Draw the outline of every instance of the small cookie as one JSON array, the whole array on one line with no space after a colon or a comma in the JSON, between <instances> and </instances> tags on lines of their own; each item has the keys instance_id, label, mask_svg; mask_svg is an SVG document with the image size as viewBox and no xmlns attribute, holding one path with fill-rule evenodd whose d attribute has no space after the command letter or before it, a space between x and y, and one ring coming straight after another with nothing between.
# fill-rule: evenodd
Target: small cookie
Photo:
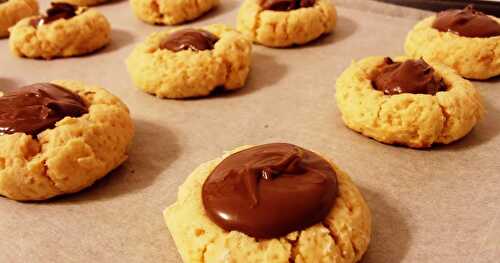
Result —
<instances>
[{"instance_id":1,"label":"small cookie","mask_svg":"<svg viewBox=\"0 0 500 263\"><path fill-rule=\"evenodd\" d=\"M102 4L113 1L111 0L53 0L50 2L55 3L65 3L77 6L94 6Z\"/></svg>"},{"instance_id":2,"label":"small cookie","mask_svg":"<svg viewBox=\"0 0 500 263\"><path fill-rule=\"evenodd\" d=\"M435 63L428 64L422 60L412 60L405 58L399 58L396 62L384 57L369 57L352 64L338 79L336 85L336 100L344 121L348 127L367 136L388 144L400 144L415 148L421 148L430 147L433 143L448 144L461 138L471 131L483 114L483 108L478 90L468 81L459 76L451 69L441 64Z\"/></svg>"},{"instance_id":3,"label":"small cookie","mask_svg":"<svg viewBox=\"0 0 500 263\"><path fill-rule=\"evenodd\" d=\"M201 165L190 175L179 189L178 200L164 211L164 218L184 262L261 262L278 263L301 262L358 262L367 249L371 235L371 214L361 194L348 176L322 157L312 152L294 145L281 143L275 143L252 147L248 146L240 147L214 160Z\"/></svg>"},{"instance_id":4,"label":"small cookie","mask_svg":"<svg viewBox=\"0 0 500 263\"><path fill-rule=\"evenodd\" d=\"M500 75L500 19L495 17L489 16L475 10L470 6L462 10L449 10L439 13L435 16L427 18L418 23L408 34L405 45L405 50L408 55L415 58L423 58L427 61L435 61L446 65L452 68L465 78L482 80L494 77Z\"/></svg>"},{"instance_id":5,"label":"small cookie","mask_svg":"<svg viewBox=\"0 0 500 263\"><path fill-rule=\"evenodd\" d=\"M135 86L149 93L162 98L184 98L204 96L208 95L217 87L222 86L228 90L238 89L243 87L250 69L251 57L251 42L236 31L222 25L213 25L202 29L176 29L152 34L141 44L136 47L126 61L127 67Z\"/></svg>"},{"instance_id":6,"label":"small cookie","mask_svg":"<svg viewBox=\"0 0 500 263\"><path fill-rule=\"evenodd\" d=\"M11 51L16 55L31 58L40 58L49 59L57 57L68 57L82 55L91 53L103 47L109 43L111 30L108 20L99 12L95 10L59 3L57 4L53 3L51 8L47 10L47 16L33 17L23 19L10 29L11 36L9 42Z\"/></svg>"},{"instance_id":7,"label":"small cookie","mask_svg":"<svg viewBox=\"0 0 500 263\"><path fill-rule=\"evenodd\" d=\"M336 9L330 0L305 0L297 1L287 0L283 1L279 0L246 0L242 5L239 11L237 19L237 29L244 35L255 42L270 47L286 47L294 45L303 45L313 40L326 33L332 32L335 27L337 18Z\"/></svg>"},{"instance_id":8,"label":"small cookie","mask_svg":"<svg viewBox=\"0 0 500 263\"><path fill-rule=\"evenodd\" d=\"M91 185L121 164L127 159L127 149L132 139L134 131L133 124L127 108L118 98L101 88L72 81L55 81L51 83L36 84L5 93L0 99L0 194L15 200L43 200L59 195L77 192Z\"/></svg>"},{"instance_id":9,"label":"small cookie","mask_svg":"<svg viewBox=\"0 0 500 263\"><path fill-rule=\"evenodd\" d=\"M8 29L16 24L20 20L26 17L32 16L38 14L38 2L35 0L0 0L0 38L7 37L10 35Z\"/></svg>"},{"instance_id":10,"label":"small cookie","mask_svg":"<svg viewBox=\"0 0 500 263\"><path fill-rule=\"evenodd\" d=\"M205 0L201 1L197 0L178 0L174 1L166 0L129 0L133 11L136 16L143 21L150 24L167 25L174 25L183 23L194 20L218 5L220 0Z\"/></svg>"}]
</instances>

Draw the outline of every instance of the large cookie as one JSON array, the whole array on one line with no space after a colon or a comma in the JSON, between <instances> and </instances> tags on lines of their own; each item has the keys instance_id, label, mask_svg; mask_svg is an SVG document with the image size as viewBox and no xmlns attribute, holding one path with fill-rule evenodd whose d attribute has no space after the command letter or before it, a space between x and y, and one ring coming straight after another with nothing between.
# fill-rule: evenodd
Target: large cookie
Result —
<instances>
[{"instance_id":1,"label":"large cookie","mask_svg":"<svg viewBox=\"0 0 500 263\"><path fill-rule=\"evenodd\" d=\"M251 146L244 146L236 149L219 158L200 165L187 179L179 189L177 202L164 211L165 220L184 262L265 262L274 263L307 262L315 263L320 262L354 262L359 261L366 250L370 241L371 229L371 213L359 191L347 175L331 164L336 174L338 189L337 196L333 207L322 221L299 231L294 231L278 238L254 238L238 231L226 231L212 221L205 210L202 198L202 189L209 175L225 160L233 154L247 150Z\"/></svg>"},{"instance_id":2,"label":"large cookie","mask_svg":"<svg viewBox=\"0 0 500 263\"><path fill-rule=\"evenodd\" d=\"M295 45L303 45L315 39L324 34L332 31L335 27L337 18L336 9L330 0L316 0L309 6L296 9L291 9L287 11L278 11L271 9L265 9L266 1L274 1L272 0L245 0L240 8L237 19L237 29L248 38L259 44L271 47L285 47ZM295 2L293 1L283 1L286 2ZM309 0L301 0L304 2Z\"/></svg>"},{"instance_id":3,"label":"large cookie","mask_svg":"<svg viewBox=\"0 0 500 263\"><path fill-rule=\"evenodd\" d=\"M68 57L82 55L91 53L107 45L110 41L111 27L106 17L96 10L73 6L59 3L54 5L48 12L53 15L26 18L20 21L13 27L10 30L11 35L9 41L10 48L13 53L19 56L31 58L40 58L49 59L57 57Z\"/></svg>"},{"instance_id":4,"label":"large cookie","mask_svg":"<svg viewBox=\"0 0 500 263\"><path fill-rule=\"evenodd\" d=\"M217 87L223 87L229 91L243 87L250 69L251 59L251 42L236 31L222 25L212 25L201 29L177 29L155 33L151 35L141 44L136 47L126 61L127 67L135 86L147 92L162 98L183 98L204 96L208 95Z\"/></svg>"},{"instance_id":5,"label":"large cookie","mask_svg":"<svg viewBox=\"0 0 500 263\"><path fill-rule=\"evenodd\" d=\"M348 127L367 136L388 144L401 144L416 148L430 147L433 143L447 144L459 139L471 131L483 114L483 108L478 90L468 81L462 78L451 69L441 64L430 63L435 71L434 75L446 85L446 89L438 92L434 95L405 93L394 95L388 95L381 91L374 88L373 79L379 68L385 61L384 57L369 57L353 63L338 79L336 83L336 100L344 121ZM401 58L397 61L404 61L409 58Z\"/></svg>"},{"instance_id":6,"label":"large cookie","mask_svg":"<svg viewBox=\"0 0 500 263\"><path fill-rule=\"evenodd\" d=\"M20 19L31 16L38 14L38 2L35 0L0 0L0 38L9 36L9 32L8 29L16 24Z\"/></svg>"},{"instance_id":7,"label":"large cookie","mask_svg":"<svg viewBox=\"0 0 500 263\"><path fill-rule=\"evenodd\" d=\"M44 111L50 109L48 115L41 114L41 119L30 123L22 122L11 124L17 120L7 119L11 110L4 108L0 109L2 116L0 120L2 131L9 132L0 136L0 194L15 200L43 200L59 195L77 192L89 186L124 162L127 158L127 149L132 139L134 131L133 124L127 108L118 98L101 88L72 81L54 81L53 83L77 95L87 108L87 112L77 118L68 116L57 121L52 119L50 111L55 112L61 111L61 107L75 107L71 102L55 103L53 99L47 98ZM49 121L56 121L50 129L46 124L44 129L28 129L26 125L39 125ZM15 127L26 132L14 131L11 127ZM26 118L38 118L36 114L32 114ZM39 94L48 94L43 91ZM42 89L47 86L43 84ZM10 104L1 103L6 106Z\"/></svg>"}]
</instances>

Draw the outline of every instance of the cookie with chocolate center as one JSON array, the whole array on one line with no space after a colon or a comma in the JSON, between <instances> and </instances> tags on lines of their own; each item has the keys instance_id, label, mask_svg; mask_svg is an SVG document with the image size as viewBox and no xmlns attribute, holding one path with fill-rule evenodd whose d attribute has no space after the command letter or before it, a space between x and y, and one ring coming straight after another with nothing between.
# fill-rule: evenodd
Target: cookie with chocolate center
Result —
<instances>
[{"instance_id":1,"label":"cookie with chocolate center","mask_svg":"<svg viewBox=\"0 0 500 263\"><path fill-rule=\"evenodd\" d=\"M258 262L288 263L293 262L337 262L340 257L343 262L356 262L360 260L367 248L371 238L371 216L370 211L360 192L347 175L319 154L295 145L284 143L272 143L261 145L240 147L214 160L201 165L190 175L179 189L178 200L164 211L164 218L184 262Z\"/></svg>"},{"instance_id":2,"label":"cookie with chocolate center","mask_svg":"<svg viewBox=\"0 0 500 263\"><path fill-rule=\"evenodd\" d=\"M295 45L303 45L323 35L332 32L336 25L337 15L335 7L330 0L245 0L240 8L237 19L237 30L256 43L271 47L287 47Z\"/></svg>"},{"instance_id":3,"label":"cookie with chocolate center","mask_svg":"<svg viewBox=\"0 0 500 263\"><path fill-rule=\"evenodd\" d=\"M42 15L27 18L20 21L10 29L11 36L9 40L10 49L15 54L22 57L50 59L60 57L69 57L82 55L92 53L105 46L111 41L111 27L106 17L96 10L76 6L64 3L52 3L51 7Z\"/></svg>"},{"instance_id":4,"label":"cookie with chocolate center","mask_svg":"<svg viewBox=\"0 0 500 263\"><path fill-rule=\"evenodd\" d=\"M127 151L135 130L127 108L118 98L101 88L73 81L55 81L48 83L39 83L13 89L0 95L0 195L11 199L23 201L48 199L55 196L77 192L91 185L127 160Z\"/></svg>"},{"instance_id":5,"label":"cookie with chocolate center","mask_svg":"<svg viewBox=\"0 0 500 263\"><path fill-rule=\"evenodd\" d=\"M336 82L336 102L346 126L378 141L390 144L403 145L414 148L428 148L435 144L448 144L460 139L470 132L484 114L484 110L478 90L468 81L457 75L455 71L445 65L420 59L414 59L403 57L395 59L380 57L369 57L353 63L350 67L343 72Z\"/></svg>"},{"instance_id":6,"label":"cookie with chocolate center","mask_svg":"<svg viewBox=\"0 0 500 263\"><path fill-rule=\"evenodd\" d=\"M496 17L485 14L476 10L472 6L468 6L460 10L447 10L440 12L436 15L425 19L416 24L415 26L408 34L405 45L405 50L408 55L416 59L421 58L430 61L444 64L454 69L462 76L469 79L476 79L480 80L487 79L500 75L500 35L500 19Z\"/></svg>"},{"instance_id":7,"label":"cookie with chocolate center","mask_svg":"<svg viewBox=\"0 0 500 263\"><path fill-rule=\"evenodd\" d=\"M126 60L128 71L136 87L146 92L162 98L171 98L175 99L208 96L216 89L233 90L243 87L250 69L252 43L235 30L222 25L214 25L203 28L186 28L160 32L151 34L143 43L137 46Z\"/></svg>"}]
</instances>

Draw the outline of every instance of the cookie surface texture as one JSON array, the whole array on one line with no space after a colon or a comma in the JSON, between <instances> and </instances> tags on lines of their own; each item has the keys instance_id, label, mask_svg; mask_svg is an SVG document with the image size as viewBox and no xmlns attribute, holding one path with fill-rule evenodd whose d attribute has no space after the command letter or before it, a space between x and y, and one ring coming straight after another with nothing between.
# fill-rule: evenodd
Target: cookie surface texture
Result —
<instances>
[{"instance_id":1,"label":"cookie surface texture","mask_svg":"<svg viewBox=\"0 0 500 263\"><path fill-rule=\"evenodd\" d=\"M127 108L119 99L100 87L86 85L73 81L54 81L53 83L69 90L79 95L84 101L88 107L89 113L77 118L67 117L57 122L54 128L46 130L33 137L22 133L16 133L8 135L0 135L0 194L9 198L17 200L43 200L59 195L77 192L89 186L123 163L127 158L127 150L133 136L134 128Z\"/></svg>"},{"instance_id":2,"label":"cookie surface texture","mask_svg":"<svg viewBox=\"0 0 500 263\"><path fill-rule=\"evenodd\" d=\"M126 61L128 71L136 87L146 92L162 98L184 98L205 96L210 94L216 87L222 86L227 90L232 90L242 88L245 82L250 69L252 44L238 32L223 25L211 25L203 29L213 34L219 38L212 50L195 51L191 50L184 50L176 52L160 48L162 41L172 33L183 29L177 29L155 33L151 35L142 43L136 47Z\"/></svg>"},{"instance_id":3,"label":"cookie surface texture","mask_svg":"<svg viewBox=\"0 0 500 263\"><path fill-rule=\"evenodd\" d=\"M424 58L426 61L442 63L452 68L465 78L481 80L488 79L500 75L500 36L483 38L477 38L463 37L451 32L441 32L431 26L436 18L433 16L420 21L408 34L405 45L405 51L407 55L416 58ZM499 22L500 19L492 17Z\"/></svg>"},{"instance_id":4,"label":"cookie surface texture","mask_svg":"<svg viewBox=\"0 0 500 263\"><path fill-rule=\"evenodd\" d=\"M471 131L483 114L484 110L478 90L468 81L461 77L448 67L442 64L430 63L439 77L447 85L447 90L438 92L434 95L405 93L396 95L386 95L381 91L374 89L371 80L377 68L384 63L384 57L369 57L351 64L349 68L343 72L336 82L336 101L344 122L348 127L367 136L388 144L400 144L415 148L421 148L430 147L433 143L448 144L461 138ZM401 58L396 61L402 61L407 58Z\"/></svg>"},{"instance_id":5,"label":"cookie surface texture","mask_svg":"<svg viewBox=\"0 0 500 263\"><path fill-rule=\"evenodd\" d=\"M247 262L252 263L263 262L274 263L305 262L343 263L359 261L366 250L370 241L371 229L371 214L360 192L347 175L332 165L337 174L339 192L335 205L323 222L314 225L301 231L296 231L280 238L258 240L236 231L224 231L207 217L202 202L202 186L205 180L220 162L231 154L251 147L245 146L236 149L221 157L203 164L194 171L179 189L177 202L164 211L165 220L184 262L194 263L203 262Z\"/></svg>"},{"instance_id":6,"label":"cookie surface texture","mask_svg":"<svg viewBox=\"0 0 500 263\"><path fill-rule=\"evenodd\" d=\"M245 0L240 8L237 19L237 29L248 38L259 44L271 47L286 47L294 45L303 45L325 34L333 31L336 25L337 17L336 9L330 0L316 0L313 6L289 11L282 11L264 10L261 4L261 0Z\"/></svg>"}]
</instances>

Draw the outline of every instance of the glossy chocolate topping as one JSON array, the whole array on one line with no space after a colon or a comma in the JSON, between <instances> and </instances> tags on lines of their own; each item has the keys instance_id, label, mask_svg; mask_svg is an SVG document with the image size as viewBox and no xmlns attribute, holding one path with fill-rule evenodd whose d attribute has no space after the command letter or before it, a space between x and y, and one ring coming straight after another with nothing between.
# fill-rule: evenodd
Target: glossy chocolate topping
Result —
<instances>
[{"instance_id":1,"label":"glossy chocolate topping","mask_svg":"<svg viewBox=\"0 0 500 263\"><path fill-rule=\"evenodd\" d=\"M10 0L0 0L0 4L8 2Z\"/></svg>"},{"instance_id":2,"label":"glossy chocolate topping","mask_svg":"<svg viewBox=\"0 0 500 263\"><path fill-rule=\"evenodd\" d=\"M323 220L328 214L334 205L338 190L336 174L329 162L312 152L294 145L282 143L275 143L257 146L234 154L224 159L213 171L204 183L202 191L202 197L205 210L210 219L222 228L228 231L235 230L256 238L275 238L283 236L293 231L302 230Z\"/></svg>"},{"instance_id":3,"label":"glossy chocolate topping","mask_svg":"<svg viewBox=\"0 0 500 263\"><path fill-rule=\"evenodd\" d=\"M261 4L262 8L266 10L281 11L288 11L306 7L310 7L314 5L315 4L315 0L263 0Z\"/></svg>"},{"instance_id":4,"label":"glossy chocolate topping","mask_svg":"<svg viewBox=\"0 0 500 263\"><path fill-rule=\"evenodd\" d=\"M446 85L441 81L437 79L434 73L434 69L423 60L407 60L404 62L395 62L389 58L385 58L384 64L379 69L372 81L374 88L383 92L388 95L392 95L404 93L423 94L428 94L433 95L440 91L446 90Z\"/></svg>"},{"instance_id":5,"label":"glossy chocolate topping","mask_svg":"<svg viewBox=\"0 0 500 263\"><path fill-rule=\"evenodd\" d=\"M7 93L0 97L0 134L10 134L20 132L32 135L35 135L47 129L54 127L55 123L67 116L72 117L78 117L88 112L87 108L82 99L77 95L57 85L46 83L39 83L17 89Z\"/></svg>"},{"instance_id":6,"label":"glossy chocolate topping","mask_svg":"<svg viewBox=\"0 0 500 263\"><path fill-rule=\"evenodd\" d=\"M167 37L160 45L160 49L167 49L176 52L190 49L196 51L210 50L214 48L215 43L218 41L218 37L211 33L207 31L199 29L183 29L174 32Z\"/></svg>"},{"instance_id":7,"label":"glossy chocolate topping","mask_svg":"<svg viewBox=\"0 0 500 263\"><path fill-rule=\"evenodd\" d=\"M76 11L79 7L64 3L51 3L52 6L46 11L47 15L31 20L30 24L35 27L40 26L38 25L48 24L53 22L59 19L69 19L77 15Z\"/></svg>"},{"instance_id":8,"label":"glossy chocolate topping","mask_svg":"<svg viewBox=\"0 0 500 263\"><path fill-rule=\"evenodd\" d=\"M436 18L433 24L433 28L443 32L452 32L464 37L477 37L484 38L498 36L500 35L500 24L495 20L481 12L474 9L472 5L470 5L461 10L448 10L438 13Z\"/></svg>"}]
</instances>

